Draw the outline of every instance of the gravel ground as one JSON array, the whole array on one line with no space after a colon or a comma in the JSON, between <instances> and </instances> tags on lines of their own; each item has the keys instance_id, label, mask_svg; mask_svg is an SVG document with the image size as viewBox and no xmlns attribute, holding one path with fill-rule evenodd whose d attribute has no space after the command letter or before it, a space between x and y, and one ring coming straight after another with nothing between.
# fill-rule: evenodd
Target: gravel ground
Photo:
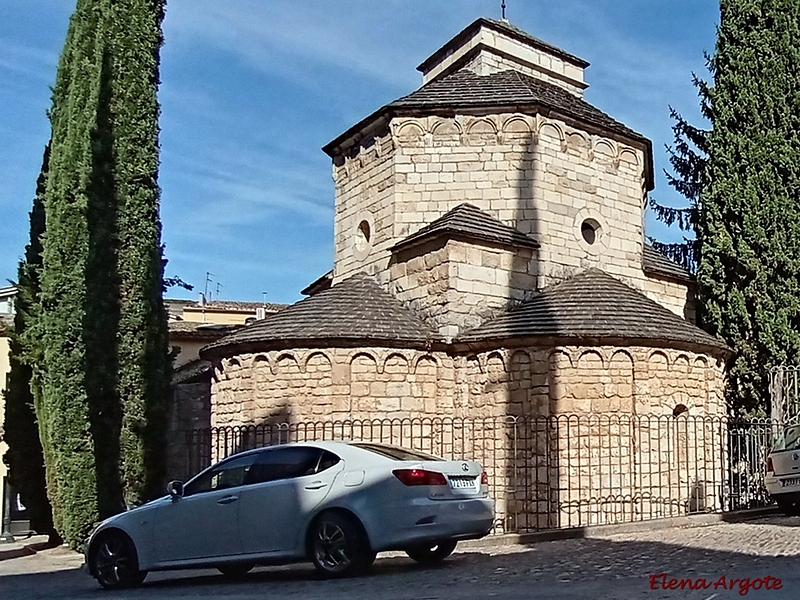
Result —
<instances>
[{"instance_id":1,"label":"gravel ground","mask_svg":"<svg viewBox=\"0 0 800 600\"><path fill-rule=\"evenodd\" d=\"M429 600L451 598L584 598L592 600L643 598L689 598L706 600L728 598L797 598L800 581L800 518L773 516L743 523L722 523L704 527L656 530L523 545L483 545L458 551L439 568L421 568L400 553L381 555L368 576L340 581L319 581L309 565L258 569L235 583L212 571L187 571L151 574L141 588L107 595L114 598L220 598L243 599L272 597L362 600ZM94 581L80 571L81 557L60 547L33 555L0 562L0 598L105 598ZM699 589L677 588L680 580L688 580ZM676 589L663 589L674 577Z\"/></svg>"}]
</instances>

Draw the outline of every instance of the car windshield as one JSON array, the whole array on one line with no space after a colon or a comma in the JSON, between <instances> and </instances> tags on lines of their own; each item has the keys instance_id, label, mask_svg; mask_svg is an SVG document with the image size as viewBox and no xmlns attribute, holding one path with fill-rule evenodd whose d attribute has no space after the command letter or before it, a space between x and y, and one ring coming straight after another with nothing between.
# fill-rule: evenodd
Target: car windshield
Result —
<instances>
[{"instance_id":1,"label":"car windshield","mask_svg":"<svg viewBox=\"0 0 800 600\"><path fill-rule=\"evenodd\" d=\"M402 448L380 444L370 443L354 443L353 446L372 452L393 460L402 461L441 461L445 459L421 451Z\"/></svg>"},{"instance_id":2,"label":"car windshield","mask_svg":"<svg viewBox=\"0 0 800 600\"><path fill-rule=\"evenodd\" d=\"M786 427L781 433L779 433L773 446L773 450L777 451L788 450L796 450L800 449L800 424L795 424Z\"/></svg>"}]
</instances>

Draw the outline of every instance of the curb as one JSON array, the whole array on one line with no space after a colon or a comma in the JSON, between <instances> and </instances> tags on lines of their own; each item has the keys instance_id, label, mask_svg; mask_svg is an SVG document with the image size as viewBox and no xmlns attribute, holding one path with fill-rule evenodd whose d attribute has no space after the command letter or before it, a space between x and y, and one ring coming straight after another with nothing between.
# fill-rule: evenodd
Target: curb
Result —
<instances>
[{"instance_id":1,"label":"curb","mask_svg":"<svg viewBox=\"0 0 800 600\"><path fill-rule=\"evenodd\" d=\"M0 545L0 561L8 560L36 554L40 551L57 547L62 544L54 544L46 540L44 541L33 541L26 543L11 543L14 547L4 550Z\"/></svg>"},{"instance_id":2,"label":"curb","mask_svg":"<svg viewBox=\"0 0 800 600\"><path fill-rule=\"evenodd\" d=\"M0 550L0 561L2 561L31 555L36 554L36 550L31 549L27 546L23 546L22 548L17 548L6 550Z\"/></svg>"},{"instance_id":3,"label":"curb","mask_svg":"<svg viewBox=\"0 0 800 600\"><path fill-rule=\"evenodd\" d=\"M612 535L678 528L706 527L723 523L737 523L782 513L776 506L721 513L709 513L615 524L590 526L548 530L519 534L510 534L490 535L479 540L464 541L459 544L459 549L482 549L501 546L526 545L542 542L599 537Z\"/></svg>"}]
</instances>

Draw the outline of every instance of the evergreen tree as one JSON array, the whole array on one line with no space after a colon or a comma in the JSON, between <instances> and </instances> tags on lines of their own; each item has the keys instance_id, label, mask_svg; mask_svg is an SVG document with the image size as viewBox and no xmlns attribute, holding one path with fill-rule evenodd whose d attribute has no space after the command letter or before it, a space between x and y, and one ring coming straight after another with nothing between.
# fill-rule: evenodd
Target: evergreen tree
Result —
<instances>
[{"instance_id":1,"label":"evergreen tree","mask_svg":"<svg viewBox=\"0 0 800 600\"><path fill-rule=\"evenodd\" d=\"M41 411L37 411L43 438L56 526L71 546L80 544L94 521L153 495L161 481L169 369L166 324L161 296L163 277L158 210L158 106L156 98L164 0L78 0L58 69L51 113L52 143L45 200L47 230L44 237L41 304L42 392Z\"/></svg>"},{"instance_id":2,"label":"evergreen tree","mask_svg":"<svg viewBox=\"0 0 800 600\"><path fill-rule=\"evenodd\" d=\"M14 323L10 338L10 369L5 397L4 438L9 447L3 459L9 467L9 482L19 494L29 516L32 529L54 536L52 511L47 495L44 458L35 411L35 398L41 398L39 377L33 375L39 359L35 333L31 331L35 324L39 293L39 274L41 267L41 238L45 227L43 202L49 151L49 144L45 151L42 170L37 182L37 188L30 216L30 241L26 248L25 257L19 264Z\"/></svg>"},{"instance_id":3,"label":"evergreen tree","mask_svg":"<svg viewBox=\"0 0 800 600\"><path fill-rule=\"evenodd\" d=\"M704 327L724 340L738 352L730 370L730 395L735 407L744 412L764 411L768 397L769 368L783 363L796 364L800 357L800 211L797 206L800 183L800 4L795 0L722 0L716 51L711 67L715 84L708 90L713 129L707 137L708 160L701 196L698 223L698 284L699 316Z\"/></svg>"},{"instance_id":4,"label":"evergreen tree","mask_svg":"<svg viewBox=\"0 0 800 600\"><path fill-rule=\"evenodd\" d=\"M99 223L90 230L90 220L96 208L98 188L104 187L104 168L99 156L107 154L98 135L98 113L103 62L103 3L90 0L78 0L59 65L50 116L52 129L51 152L45 198L46 232L44 237L41 298L42 398L38 419L46 437L42 444L49 452L47 466L56 494L51 494L56 528L71 545L77 546L102 512L112 513L115 506L101 506L100 496L111 497L98 480L98 470L107 471L96 462L116 463L119 455L97 437L114 440L114 415L106 413L107 428L97 427L98 403L92 383L107 375L108 369L92 353L98 341L93 338L95 318L104 318L93 311L97 303L87 277L91 275L91 259L102 253L111 261L111 247L98 248L93 239ZM113 381L106 384L105 393L114 393ZM104 399L110 408L114 404Z\"/></svg>"},{"instance_id":5,"label":"evergreen tree","mask_svg":"<svg viewBox=\"0 0 800 600\"><path fill-rule=\"evenodd\" d=\"M688 233L681 242L667 243L651 240L654 247L666 256L693 274L696 269L697 245L697 225L699 217L699 199L704 180L707 155L707 141L708 131L693 126L676 111L670 107L670 115L673 120L674 147L666 147L674 173L664 170L669 185L690 201L687 207L677 208L659 204L653 197L649 198L648 205L658 219L668 226L676 224L680 230ZM710 110L707 101L708 89L705 83L694 76L695 86L699 89L702 111L706 118L711 119Z\"/></svg>"},{"instance_id":6,"label":"evergreen tree","mask_svg":"<svg viewBox=\"0 0 800 600\"><path fill-rule=\"evenodd\" d=\"M126 500L130 503L160 494L164 483L163 445L167 426L170 370L167 322L162 300L164 281L157 177L159 151L157 94L164 0L118 0L113 4L111 41L113 94L111 101L114 137L115 185L118 208L120 317L119 322L119 394L123 415L121 436L122 478Z\"/></svg>"}]
</instances>

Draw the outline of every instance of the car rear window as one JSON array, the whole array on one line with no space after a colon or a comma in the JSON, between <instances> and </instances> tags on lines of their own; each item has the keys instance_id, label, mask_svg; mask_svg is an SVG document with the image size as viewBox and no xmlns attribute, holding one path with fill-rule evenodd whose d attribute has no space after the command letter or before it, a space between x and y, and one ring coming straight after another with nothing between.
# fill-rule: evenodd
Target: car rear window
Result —
<instances>
[{"instance_id":1,"label":"car rear window","mask_svg":"<svg viewBox=\"0 0 800 600\"><path fill-rule=\"evenodd\" d=\"M372 452L393 460L402 461L441 461L445 459L421 451L402 448L380 444L370 443L354 443L353 446Z\"/></svg>"},{"instance_id":2,"label":"car rear window","mask_svg":"<svg viewBox=\"0 0 800 600\"><path fill-rule=\"evenodd\" d=\"M797 450L800 449L800 425L794 424L796 425L787 426L783 431L779 433L773 445L773 451Z\"/></svg>"}]
</instances>

